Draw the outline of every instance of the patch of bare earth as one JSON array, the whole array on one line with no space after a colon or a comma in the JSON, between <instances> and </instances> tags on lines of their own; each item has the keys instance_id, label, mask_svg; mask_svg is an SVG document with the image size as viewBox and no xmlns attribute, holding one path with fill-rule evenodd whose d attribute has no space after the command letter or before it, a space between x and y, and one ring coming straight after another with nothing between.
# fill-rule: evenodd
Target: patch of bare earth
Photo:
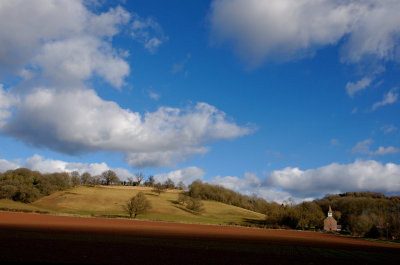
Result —
<instances>
[{"instance_id":1,"label":"patch of bare earth","mask_svg":"<svg viewBox=\"0 0 400 265\"><path fill-rule=\"evenodd\" d=\"M160 222L137 221L124 219L109 219L70 217L0 212L0 261L22 263L42 262L53 263L92 264L252 264L351 264L400 264L400 247L396 245L386 244L351 238L344 238L336 235L311 232L257 229L238 227L170 223Z\"/></svg>"}]
</instances>

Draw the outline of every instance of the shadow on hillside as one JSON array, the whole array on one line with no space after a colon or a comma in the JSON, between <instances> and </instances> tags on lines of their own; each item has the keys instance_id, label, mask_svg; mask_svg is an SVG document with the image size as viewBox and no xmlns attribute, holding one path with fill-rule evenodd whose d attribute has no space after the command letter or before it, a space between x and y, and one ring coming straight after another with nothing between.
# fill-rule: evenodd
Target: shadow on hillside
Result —
<instances>
[{"instance_id":1,"label":"shadow on hillside","mask_svg":"<svg viewBox=\"0 0 400 265\"><path fill-rule=\"evenodd\" d=\"M126 215L101 215L93 214L90 216L98 218L122 218L127 219L130 217Z\"/></svg>"},{"instance_id":2,"label":"shadow on hillside","mask_svg":"<svg viewBox=\"0 0 400 265\"><path fill-rule=\"evenodd\" d=\"M173 200L167 200L172 203L174 207L184 211L190 213L194 215L201 215L201 213L199 212L193 211L189 209L188 209L181 204L177 201Z\"/></svg>"},{"instance_id":3,"label":"shadow on hillside","mask_svg":"<svg viewBox=\"0 0 400 265\"><path fill-rule=\"evenodd\" d=\"M257 227L264 228L266 224L265 225L265 220L256 219L248 218L243 218L242 221L242 225L250 226L253 227Z\"/></svg>"}]
</instances>

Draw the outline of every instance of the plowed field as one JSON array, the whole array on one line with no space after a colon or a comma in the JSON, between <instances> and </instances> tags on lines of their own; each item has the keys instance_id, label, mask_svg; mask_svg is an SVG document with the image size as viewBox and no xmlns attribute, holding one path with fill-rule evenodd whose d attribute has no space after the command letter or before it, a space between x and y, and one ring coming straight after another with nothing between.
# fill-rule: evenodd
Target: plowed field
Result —
<instances>
[{"instance_id":1,"label":"plowed field","mask_svg":"<svg viewBox=\"0 0 400 265\"><path fill-rule=\"evenodd\" d=\"M152 222L117 219L86 218L0 212L0 261L11 263L30 263L34 262L88 264L355 264L400 264L400 246L342 237L336 235L311 232L257 229L239 227Z\"/></svg>"}]
</instances>

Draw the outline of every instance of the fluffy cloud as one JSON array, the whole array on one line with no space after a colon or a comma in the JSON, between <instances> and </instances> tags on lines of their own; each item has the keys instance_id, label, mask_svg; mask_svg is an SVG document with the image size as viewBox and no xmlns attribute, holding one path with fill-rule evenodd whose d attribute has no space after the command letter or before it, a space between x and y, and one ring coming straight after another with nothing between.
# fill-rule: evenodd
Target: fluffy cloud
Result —
<instances>
[{"instance_id":1,"label":"fluffy cloud","mask_svg":"<svg viewBox=\"0 0 400 265\"><path fill-rule=\"evenodd\" d=\"M43 74L47 84L49 80L55 80L54 85L62 81L74 84L90 77L92 72L95 72L104 78L114 86L120 86L123 79L129 71L128 65L112 49L108 41L113 36L118 33L121 25L127 24L130 19L130 14L120 7L98 15L94 14L87 10L82 1L74 0L61 1L47 0L29 1L14 0L1 2L0 7L0 63L1 70L5 72L19 72L26 66L30 71L30 75L37 74Z\"/></svg>"},{"instance_id":2,"label":"fluffy cloud","mask_svg":"<svg viewBox=\"0 0 400 265\"><path fill-rule=\"evenodd\" d=\"M153 18L145 19L135 14L131 14L120 7L112 8L102 14L95 14L88 10L81 0L40 0L33 2L17 1L1 1L0 9L0 69L24 78L13 90L13 95L0 87L0 127L4 133L30 144L72 154L102 150L123 153L129 165L139 167L168 166L184 160L196 154L203 154L208 151L207 143L223 139L231 139L250 133L248 128L238 126L233 122L226 119L225 113L205 103L201 103L183 110L175 108L161 107L155 112L142 114L126 109L122 109L117 103L101 99L96 91L87 87L87 81L94 77L100 77L116 88L121 88L130 69L125 59L125 51L116 51L112 46L112 38L120 32L122 26L129 26L133 37L144 44L147 49L154 51L166 39L159 24Z\"/></svg>"},{"instance_id":3,"label":"fluffy cloud","mask_svg":"<svg viewBox=\"0 0 400 265\"><path fill-rule=\"evenodd\" d=\"M400 2L395 0L378 0L356 1L350 0L338 1L322 0L318 1L310 0L273 0L269 1L257 0L214 0L211 5L210 20L213 36L218 42L230 41L234 43L237 52L246 60L255 65L267 59L289 60L295 58L299 58L313 54L317 49L323 46L337 44L340 40L345 39L342 48L342 60L356 63L366 56L373 56L385 60L400 60L399 47L396 41L400 35L400 18L397 14L400 10Z\"/></svg>"},{"instance_id":4,"label":"fluffy cloud","mask_svg":"<svg viewBox=\"0 0 400 265\"><path fill-rule=\"evenodd\" d=\"M382 100L382 101L377 102L374 104L373 105L371 109L374 111L379 107L395 103L397 100L399 95L398 90L397 88L394 88L389 91L389 92L385 94Z\"/></svg>"},{"instance_id":5,"label":"fluffy cloud","mask_svg":"<svg viewBox=\"0 0 400 265\"><path fill-rule=\"evenodd\" d=\"M83 152L104 150L121 152L125 154L128 163L136 167L168 166L183 160L192 155L205 153L208 149L202 145L208 142L223 139L231 139L251 132L248 128L239 127L235 123L227 121L224 113L205 103L199 103L192 108L183 111L179 109L162 107L152 113L147 113L143 116L138 113L125 109L120 108L116 103L100 99L95 91L87 89L82 90L58 91L46 88L39 88L34 92L26 96L25 101L19 107L15 118L9 121L4 127L4 131L18 139L40 146L45 146L63 152L72 154Z\"/></svg>"},{"instance_id":6,"label":"fluffy cloud","mask_svg":"<svg viewBox=\"0 0 400 265\"><path fill-rule=\"evenodd\" d=\"M364 161L358 160L350 164L340 164L334 163L320 168L303 171L297 168L288 167L282 170L273 171L266 181L266 185L283 188L281 189L295 195L308 196L319 196L330 193L337 193L349 191L365 191L367 190L386 193L400 193L400 165L392 163L383 164L373 160Z\"/></svg>"},{"instance_id":7,"label":"fluffy cloud","mask_svg":"<svg viewBox=\"0 0 400 265\"><path fill-rule=\"evenodd\" d=\"M165 182L168 178L175 182L175 184L177 184L181 181L186 185L190 184L194 181L198 179L202 179L203 178L205 174L203 170L197 167L188 167L181 169L177 170L166 173L154 175L154 178L156 182L161 182L161 183Z\"/></svg>"},{"instance_id":8,"label":"fluffy cloud","mask_svg":"<svg viewBox=\"0 0 400 265\"><path fill-rule=\"evenodd\" d=\"M359 142L352 148L352 152L355 153L365 154L374 155L382 155L399 153L400 151L400 149L392 146L387 147L379 146L377 150L376 151L372 151L371 152L370 147L373 142L373 140L371 139L366 139L366 140Z\"/></svg>"},{"instance_id":9,"label":"fluffy cloud","mask_svg":"<svg viewBox=\"0 0 400 265\"><path fill-rule=\"evenodd\" d=\"M18 168L19 168L19 164L15 163L16 162L11 162L9 161L4 159L0 159L0 172L4 172L8 170L12 170Z\"/></svg>"},{"instance_id":10,"label":"fluffy cloud","mask_svg":"<svg viewBox=\"0 0 400 265\"><path fill-rule=\"evenodd\" d=\"M35 57L33 62L41 66L43 76L50 81L52 85L63 86L78 86L82 80L88 80L94 73L102 77L109 83L118 88L122 86L124 78L129 74L129 65L111 49L109 45L97 38L86 36L85 37L71 38L67 40L54 41L44 44L39 54Z\"/></svg>"}]
</instances>

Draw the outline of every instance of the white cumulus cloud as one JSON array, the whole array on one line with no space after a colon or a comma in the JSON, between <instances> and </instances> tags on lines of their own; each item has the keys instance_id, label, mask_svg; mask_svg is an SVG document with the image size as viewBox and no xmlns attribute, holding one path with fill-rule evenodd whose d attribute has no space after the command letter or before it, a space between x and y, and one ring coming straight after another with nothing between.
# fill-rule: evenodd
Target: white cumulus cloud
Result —
<instances>
[{"instance_id":1,"label":"white cumulus cloud","mask_svg":"<svg viewBox=\"0 0 400 265\"><path fill-rule=\"evenodd\" d=\"M234 123L226 120L225 114L214 107L204 103L199 103L193 107L183 111L175 108L161 107L155 112L142 115L136 112L121 108L115 102L101 100L95 91L89 89L65 91L57 91L46 88L39 88L34 92L26 96L25 101L19 107L15 118L9 121L4 127L4 131L18 139L40 146L45 146L66 153L72 154L100 150L121 152L125 154L127 162L133 166L140 167L152 167L169 166L184 160L193 155L205 153L208 149L204 144L221 139L231 139L250 133L250 129L238 126Z\"/></svg>"},{"instance_id":2,"label":"white cumulus cloud","mask_svg":"<svg viewBox=\"0 0 400 265\"><path fill-rule=\"evenodd\" d=\"M258 0L214 0L211 5L210 20L213 38L219 42L233 42L237 53L252 64L256 65L268 59L284 61L311 55L322 46L335 45L343 38L342 51L342 60L356 63L366 56L374 56L379 59L388 60L396 60L400 59L398 40L400 33L400 18L397 14L400 10L400 2L396 0L367 0L363 1L345 0L341 1L321 0L272 0L268 1Z\"/></svg>"},{"instance_id":3,"label":"white cumulus cloud","mask_svg":"<svg viewBox=\"0 0 400 265\"><path fill-rule=\"evenodd\" d=\"M41 75L46 79L46 84L50 80L56 81L53 85L59 82L73 84L90 77L92 72L95 72L113 85L118 87L122 85L122 81L129 71L129 65L114 52L109 43L110 38L120 32L120 26L127 24L130 19L130 14L120 7L112 8L107 12L97 15L91 12L78 0L40 0L36 1L6 0L0 4L0 64L1 72L10 73L20 71L24 77L27 72L26 67L30 70L30 75L36 74Z\"/></svg>"},{"instance_id":4,"label":"white cumulus cloud","mask_svg":"<svg viewBox=\"0 0 400 265\"><path fill-rule=\"evenodd\" d=\"M273 171L267 179L266 184L275 187L279 187L285 191L295 195L308 196L319 196L330 193L339 193L349 191L373 191L387 193L400 193L400 165L392 163L383 164L377 161L371 160L363 161L357 159L354 163L348 164L341 164L333 163L329 165L315 169L311 169L303 171L297 168L288 167L282 170Z\"/></svg>"}]
</instances>

